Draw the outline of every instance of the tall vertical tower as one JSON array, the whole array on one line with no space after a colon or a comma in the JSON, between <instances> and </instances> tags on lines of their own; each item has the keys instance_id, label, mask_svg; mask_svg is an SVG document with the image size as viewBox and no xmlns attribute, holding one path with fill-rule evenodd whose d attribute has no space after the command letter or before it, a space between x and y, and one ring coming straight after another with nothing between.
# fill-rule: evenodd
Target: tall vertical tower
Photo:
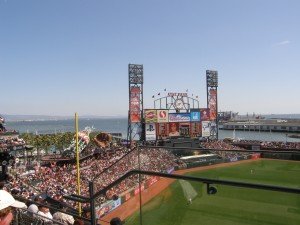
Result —
<instances>
[{"instance_id":1,"label":"tall vertical tower","mask_svg":"<svg viewBox=\"0 0 300 225\"><path fill-rule=\"evenodd\" d=\"M211 127L210 134L210 138L218 140L218 110L217 97L218 77L218 71L206 70L207 91L207 108L211 109L210 110Z\"/></svg>"},{"instance_id":2,"label":"tall vertical tower","mask_svg":"<svg viewBox=\"0 0 300 225\"><path fill-rule=\"evenodd\" d=\"M127 140L131 145L132 140L144 140L145 134L144 136L142 127L143 121L143 65L135 64L129 64L128 66L129 82L129 102L128 123Z\"/></svg>"}]
</instances>

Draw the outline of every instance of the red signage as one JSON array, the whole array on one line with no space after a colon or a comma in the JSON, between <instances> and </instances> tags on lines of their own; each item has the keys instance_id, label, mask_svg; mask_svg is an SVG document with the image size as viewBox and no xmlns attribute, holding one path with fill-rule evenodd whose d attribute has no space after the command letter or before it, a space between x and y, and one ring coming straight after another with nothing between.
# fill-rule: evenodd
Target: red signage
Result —
<instances>
[{"instance_id":1,"label":"red signage","mask_svg":"<svg viewBox=\"0 0 300 225\"><path fill-rule=\"evenodd\" d=\"M140 88L138 87L131 87L130 106L130 116L131 122L140 122L141 118L140 103Z\"/></svg>"}]
</instances>

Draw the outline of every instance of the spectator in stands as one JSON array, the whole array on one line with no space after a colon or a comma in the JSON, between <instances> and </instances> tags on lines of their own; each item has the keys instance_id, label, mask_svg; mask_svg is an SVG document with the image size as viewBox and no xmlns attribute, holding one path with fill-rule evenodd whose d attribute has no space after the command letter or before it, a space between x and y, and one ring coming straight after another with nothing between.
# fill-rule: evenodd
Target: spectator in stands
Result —
<instances>
[{"instance_id":1,"label":"spectator in stands","mask_svg":"<svg viewBox=\"0 0 300 225\"><path fill-rule=\"evenodd\" d=\"M114 217L116 218L112 218L110 222L110 225L122 225L125 223L122 221L121 220L119 217Z\"/></svg>"},{"instance_id":2,"label":"spectator in stands","mask_svg":"<svg viewBox=\"0 0 300 225\"><path fill-rule=\"evenodd\" d=\"M26 208L26 207L25 203L17 201L14 198L11 194L4 190L0 190L0 225L9 225L13 219L13 213L12 213L14 208Z\"/></svg>"},{"instance_id":3,"label":"spectator in stands","mask_svg":"<svg viewBox=\"0 0 300 225\"><path fill-rule=\"evenodd\" d=\"M38 215L42 216L40 218L46 222L48 222L52 220L53 218L52 214L50 212L48 207L45 204L41 205L37 208L39 208Z\"/></svg>"},{"instance_id":4,"label":"spectator in stands","mask_svg":"<svg viewBox=\"0 0 300 225\"><path fill-rule=\"evenodd\" d=\"M72 225L74 224L74 220L73 216L69 215L65 213L67 211L67 207L65 205L61 204L60 203L60 208L63 212L58 211L53 214L53 220L60 222L66 225Z\"/></svg>"},{"instance_id":5,"label":"spectator in stands","mask_svg":"<svg viewBox=\"0 0 300 225\"><path fill-rule=\"evenodd\" d=\"M29 205L28 210L29 215L34 216L38 213L39 210L37 205L34 203L33 203ZM41 203L42 199L40 196L36 196L38 197L35 197L34 201L40 203Z\"/></svg>"}]
</instances>

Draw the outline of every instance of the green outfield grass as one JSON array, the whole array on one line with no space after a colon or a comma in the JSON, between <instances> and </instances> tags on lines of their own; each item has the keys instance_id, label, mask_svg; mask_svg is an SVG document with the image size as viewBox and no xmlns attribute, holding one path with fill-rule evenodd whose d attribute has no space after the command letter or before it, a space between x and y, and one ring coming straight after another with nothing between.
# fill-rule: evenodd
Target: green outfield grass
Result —
<instances>
[{"instance_id":1,"label":"green outfield grass","mask_svg":"<svg viewBox=\"0 0 300 225\"><path fill-rule=\"evenodd\" d=\"M218 190L216 195L206 195L206 184L194 182L183 182L175 181L172 185L142 207L142 221L144 225L188 225L195 224L208 225L259 224L263 225L268 224L300 225L300 195L286 193L245 188L240 188L221 185L215 185ZM300 162L275 160L263 160L200 171L187 174L193 176L248 182L280 186L295 187L300 188ZM135 225L140 224L140 214L138 212L126 220L126 225ZM188 197L193 196L192 204L188 204Z\"/></svg>"}]
</instances>

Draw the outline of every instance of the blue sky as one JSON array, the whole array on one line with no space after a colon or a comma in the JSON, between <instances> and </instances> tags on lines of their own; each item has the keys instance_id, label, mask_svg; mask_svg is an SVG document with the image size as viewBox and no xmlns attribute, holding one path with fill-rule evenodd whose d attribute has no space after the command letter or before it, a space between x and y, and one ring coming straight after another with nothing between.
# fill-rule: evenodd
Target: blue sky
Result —
<instances>
[{"instance_id":1,"label":"blue sky","mask_svg":"<svg viewBox=\"0 0 300 225\"><path fill-rule=\"evenodd\" d=\"M79 115L126 116L128 112L128 64L144 64L144 108L153 108L153 96L167 88L167 92L184 92L188 89L189 95L199 95L200 107L206 107L206 70L217 70L219 75L218 106L220 111L234 111L243 114L300 113L300 105L297 100L300 95L300 28L300 1L278 0L205 0L190 0L186 1L172 0L127 1L73 0L0 0L0 73L1 83L0 114L35 115L61 115L72 116L76 111Z\"/></svg>"}]
</instances>

